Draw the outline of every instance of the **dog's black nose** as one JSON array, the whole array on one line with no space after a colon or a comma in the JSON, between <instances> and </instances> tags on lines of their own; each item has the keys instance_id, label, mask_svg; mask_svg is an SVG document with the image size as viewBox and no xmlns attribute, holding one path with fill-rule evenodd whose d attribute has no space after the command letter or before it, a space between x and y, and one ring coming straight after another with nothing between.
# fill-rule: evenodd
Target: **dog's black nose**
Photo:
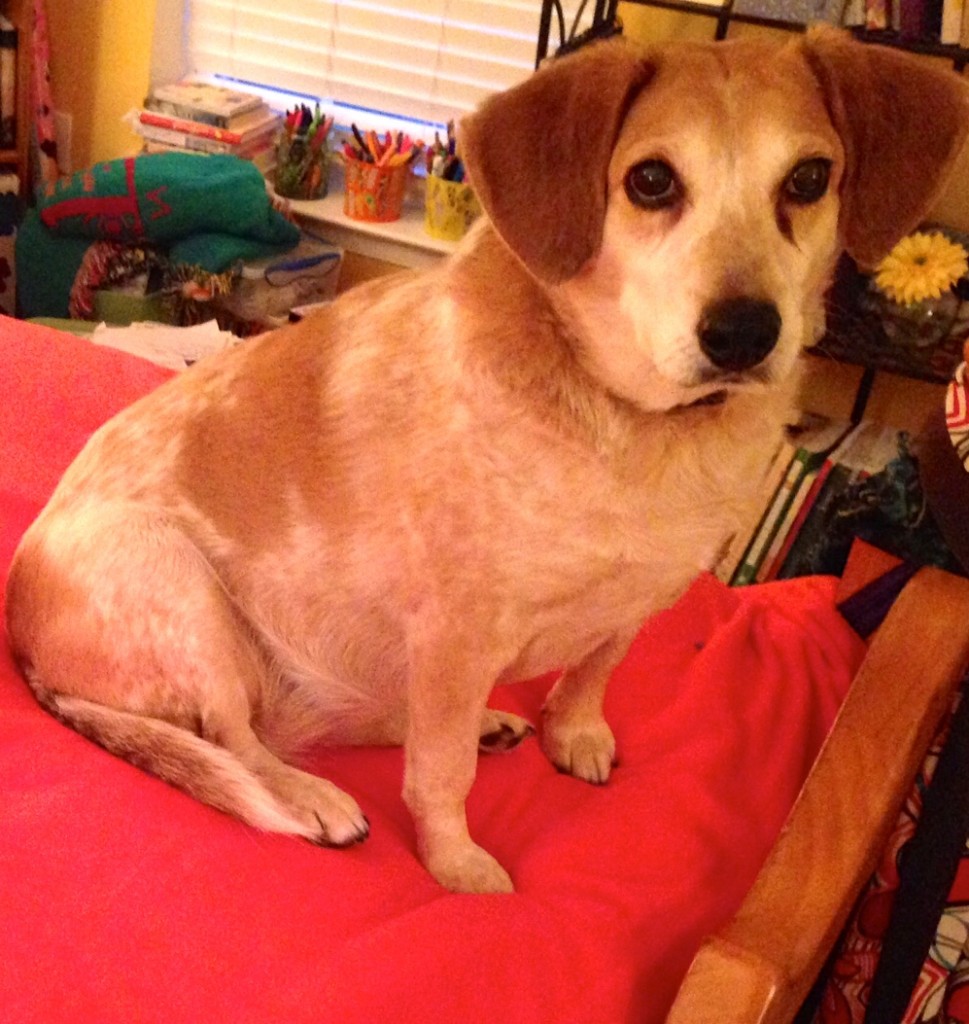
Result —
<instances>
[{"instance_id":1,"label":"dog's black nose","mask_svg":"<svg viewBox=\"0 0 969 1024\"><path fill-rule=\"evenodd\" d=\"M698 333L701 349L716 367L723 370L737 372L752 368L764 360L774 347L778 339L782 322L778 310L772 303L746 298L732 298L717 303L706 310L700 322Z\"/></svg>"}]
</instances>

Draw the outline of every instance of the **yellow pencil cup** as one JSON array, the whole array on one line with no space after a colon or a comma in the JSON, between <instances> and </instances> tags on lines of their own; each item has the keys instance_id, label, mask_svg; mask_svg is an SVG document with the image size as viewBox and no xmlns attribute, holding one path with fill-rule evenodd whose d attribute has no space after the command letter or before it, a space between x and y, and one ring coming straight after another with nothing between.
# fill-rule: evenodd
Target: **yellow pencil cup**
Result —
<instances>
[{"instance_id":1,"label":"yellow pencil cup","mask_svg":"<svg viewBox=\"0 0 969 1024\"><path fill-rule=\"evenodd\" d=\"M463 182L454 182L435 175L428 175L426 181L425 204L425 229L430 236L443 240L454 241L460 240L481 211L480 204L470 185Z\"/></svg>"},{"instance_id":2,"label":"yellow pencil cup","mask_svg":"<svg viewBox=\"0 0 969 1024\"><path fill-rule=\"evenodd\" d=\"M363 221L380 222L394 221L400 217L410 168L408 164L380 167L375 164L344 157L344 212L347 217Z\"/></svg>"}]
</instances>

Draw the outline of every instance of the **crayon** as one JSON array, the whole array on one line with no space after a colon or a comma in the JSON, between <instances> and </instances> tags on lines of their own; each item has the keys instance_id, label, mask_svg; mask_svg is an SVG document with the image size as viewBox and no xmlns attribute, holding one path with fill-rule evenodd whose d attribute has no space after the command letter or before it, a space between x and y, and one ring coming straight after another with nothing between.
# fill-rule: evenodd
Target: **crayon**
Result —
<instances>
[{"instance_id":1,"label":"crayon","mask_svg":"<svg viewBox=\"0 0 969 1024\"><path fill-rule=\"evenodd\" d=\"M359 148L359 154L358 159L364 160L369 162L369 151L365 139L355 124L351 124L351 130Z\"/></svg>"}]
</instances>

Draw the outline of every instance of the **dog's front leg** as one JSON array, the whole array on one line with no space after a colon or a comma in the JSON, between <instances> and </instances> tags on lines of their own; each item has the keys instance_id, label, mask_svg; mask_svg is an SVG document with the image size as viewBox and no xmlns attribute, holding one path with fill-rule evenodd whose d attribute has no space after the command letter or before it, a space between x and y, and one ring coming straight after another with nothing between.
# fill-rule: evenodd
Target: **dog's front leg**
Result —
<instances>
[{"instance_id":1,"label":"dog's front leg","mask_svg":"<svg viewBox=\"0 0 969 1024\"><path fill-rule=\"evenodd\" d=\"M550 692L543 709L542 746L552 763L562 771L595 784L602 784L606 782L615 763L615 738L603 714L605 690L612 672L626 654L635 633L622 633L612 637L596 648L581 661L566 671Z\"/></svg>"},{"instance_id":2,"label":"dog's front leg","mask_svg":"<svg viewBox=\"0 0 969 1024\"><path fill-rule=\"evenodd\" d=\"M408 698L408 727L405 745L404 799L414 819L420 857L431 874L445 887L456 892L482 893L513 892L511 877L494 858L470 838L464 804L475 776L482 715L494 678L494 665L474 656L474 641L460 641L454 636L445 645L423 644L411 649L411 677Z\"/></svg>"}]
</instances>

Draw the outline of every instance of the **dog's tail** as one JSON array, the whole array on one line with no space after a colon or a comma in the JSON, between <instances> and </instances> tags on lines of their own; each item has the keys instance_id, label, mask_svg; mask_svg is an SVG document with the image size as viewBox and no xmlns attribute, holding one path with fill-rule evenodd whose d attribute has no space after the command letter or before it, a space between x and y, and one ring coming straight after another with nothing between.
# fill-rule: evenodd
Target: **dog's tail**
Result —
<instances>
[{"instance_id":1,"label":"dog's tail","mask_svg":"<svg viewBox=\"0 0 969 1024\"><path fill-rule=\"evenodd\" d=\"M32 681L32 688L39 702L58 719L108 751L184 791L199 800L263 830L316 839L316 833L302 824L283 807L261 781L230 751L166 721L112 708L80 698L56 694Z\"/></svg>"}]
</instances>

